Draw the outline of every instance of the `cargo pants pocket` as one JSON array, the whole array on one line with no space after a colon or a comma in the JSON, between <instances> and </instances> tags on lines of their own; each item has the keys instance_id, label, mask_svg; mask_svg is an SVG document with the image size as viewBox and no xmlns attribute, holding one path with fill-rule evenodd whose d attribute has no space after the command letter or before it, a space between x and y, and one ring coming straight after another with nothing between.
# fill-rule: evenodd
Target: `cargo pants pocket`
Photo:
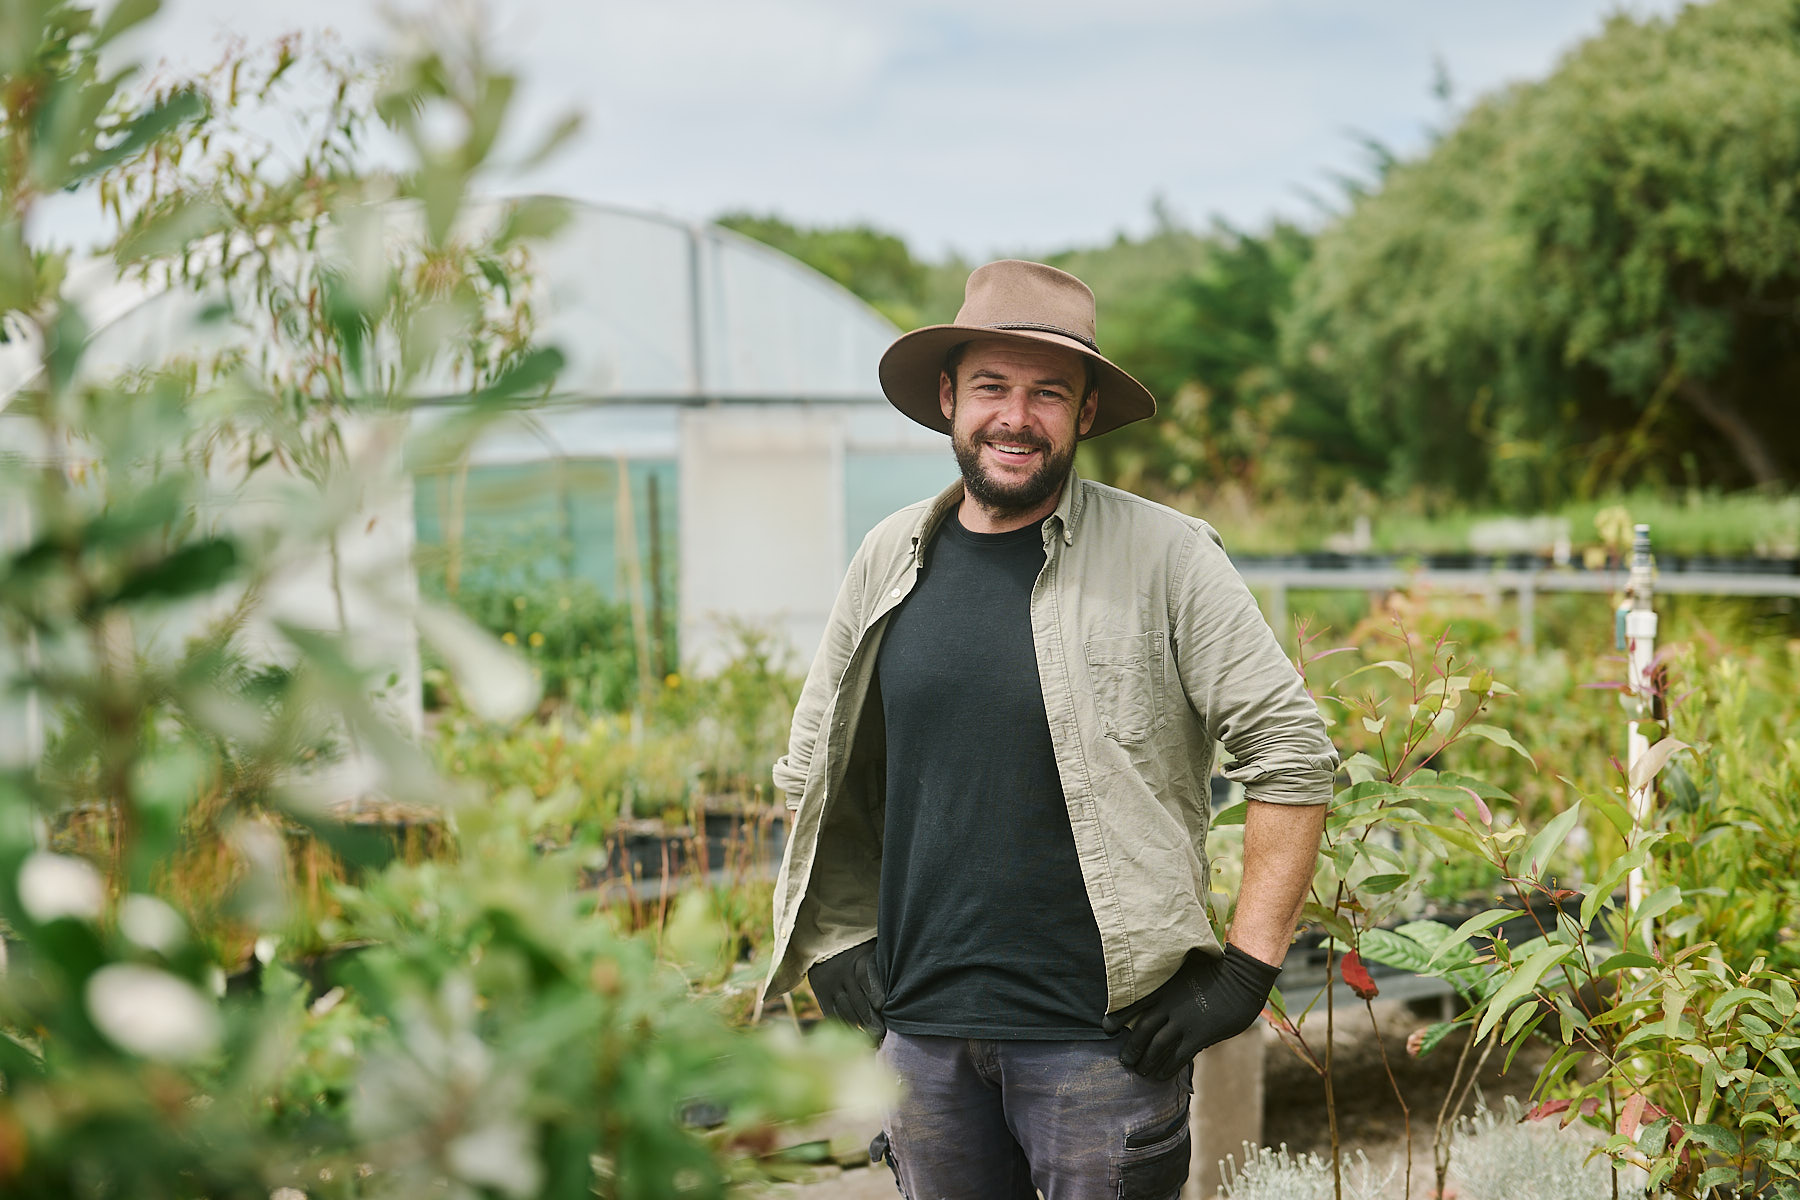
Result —
<instances>
[{"instance_id":1,"label":"cargo pants pocket","mask_svg":"<svg viewBox=\"0 0 1800 1200\"><path fill-rule=\"evenodd\" d=\"M1192 1151L1188 1103L1171 1119L1163 1119L1127 1135L1124 1149L1116 1156L1119 1200L1175 1200L1189 1177Z\"/></svg>"}]
</instances>

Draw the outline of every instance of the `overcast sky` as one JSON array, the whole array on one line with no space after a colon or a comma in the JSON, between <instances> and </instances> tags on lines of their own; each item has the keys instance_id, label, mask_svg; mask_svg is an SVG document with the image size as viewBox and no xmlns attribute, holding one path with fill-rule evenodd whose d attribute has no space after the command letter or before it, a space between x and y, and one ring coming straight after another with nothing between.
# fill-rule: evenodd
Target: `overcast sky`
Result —
<instances>
[{"instance_id":1,"label":"overcast sky","mask_svg":"<svg viewBox=\"0 0 1800 1200\"><path fill-rule=\"evenodd\" d=\"M488 5L492 43L525 83L521 125L541 128L568 107L586 113L584 133L555 162L519 185L700 219L732 208L774 213L805 223L871 222L905 235L921 253L1048 251L1148 228L1153 196L1188 222L1219 215L1241 226L1316 212L1304 192L1332 193L1332 172L1358 167L1358 133L1408 152L1450 116L1432 93L1435 61L1444 63L1458 104L1509 81L1540 76L1612 11L1672 12L1680 0L1515 0L1484 4L1422 0L566 0L512 0ZM230 32L259 41L298 27L331 27L354 48L379 46L385 27L369 0L312 0L293 7L228 0L170 0L138 45L144 54L198 67Z\"/></svg>"}]
</instances>

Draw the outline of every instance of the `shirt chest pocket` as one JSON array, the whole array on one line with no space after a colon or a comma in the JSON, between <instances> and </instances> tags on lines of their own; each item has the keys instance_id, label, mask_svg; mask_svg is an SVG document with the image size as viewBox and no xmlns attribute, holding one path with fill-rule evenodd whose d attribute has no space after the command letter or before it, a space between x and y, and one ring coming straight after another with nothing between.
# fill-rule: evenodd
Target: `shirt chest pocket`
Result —
<instances>
[{"instance_id":1,"label":"shirt chest pocket","mask_svg":"<svg viewBox=\"0 0 1800 1200\"><path fill-rule=\"evenodd\" d=\"M1158 631L1135 635L1091 638L1084 647L1093 696L1105 734L1124 745L1144 741L1162 722L1165 633Z\"/></svg>"}]
</instances>

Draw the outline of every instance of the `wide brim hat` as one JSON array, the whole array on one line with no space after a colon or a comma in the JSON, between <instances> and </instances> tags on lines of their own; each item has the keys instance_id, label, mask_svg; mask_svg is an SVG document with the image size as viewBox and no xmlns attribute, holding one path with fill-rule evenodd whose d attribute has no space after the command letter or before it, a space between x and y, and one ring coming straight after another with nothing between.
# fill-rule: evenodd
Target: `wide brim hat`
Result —
<instances>
[{"instance_id":1,"label":"wide brim hat","mask_svg":"<svg viewBox=\"0 0 1800 1200\"><path fill-rule=\"evenodd\" d=\"M963 304L952 323L924 327L902 335L885 351L878 368L883 391L895 408L919 424L948 435L951 423L941 414L939 382L947 354L958 344L981 338L1000 337L1043 343L1080 353L1094 364L1099 399L1094 423L1084 437L1092 438L1154 414L1157 406L1149 390L1105 357L1095 343L1096 307L1092 291L1076 277L1044 264L1019 260L1003 260L980 266L968 277Z\"/></svg>"}]
</instances>

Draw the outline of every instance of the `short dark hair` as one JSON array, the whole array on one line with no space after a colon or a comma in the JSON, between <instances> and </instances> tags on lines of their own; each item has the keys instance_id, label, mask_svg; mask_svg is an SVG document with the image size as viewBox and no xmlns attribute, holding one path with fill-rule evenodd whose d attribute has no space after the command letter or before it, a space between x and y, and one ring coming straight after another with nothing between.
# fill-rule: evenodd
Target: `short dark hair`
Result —
<instances>
[{"instance_id":1,"label":"short dark hair","mask_svg":"<svg viewBox=\"0 0 1800 1200\"><path fill-rule=\"evenodd\" d=\"M965 341L956 344L946 353L942 369L952 382L953 395L957 379L957 372L971 342ZM1079 399L1084 401L1097 390L1098 374L1094 360L1086 354L1081 354L1085 377L1083 393Z\"/></svg>"}]
</instances>

